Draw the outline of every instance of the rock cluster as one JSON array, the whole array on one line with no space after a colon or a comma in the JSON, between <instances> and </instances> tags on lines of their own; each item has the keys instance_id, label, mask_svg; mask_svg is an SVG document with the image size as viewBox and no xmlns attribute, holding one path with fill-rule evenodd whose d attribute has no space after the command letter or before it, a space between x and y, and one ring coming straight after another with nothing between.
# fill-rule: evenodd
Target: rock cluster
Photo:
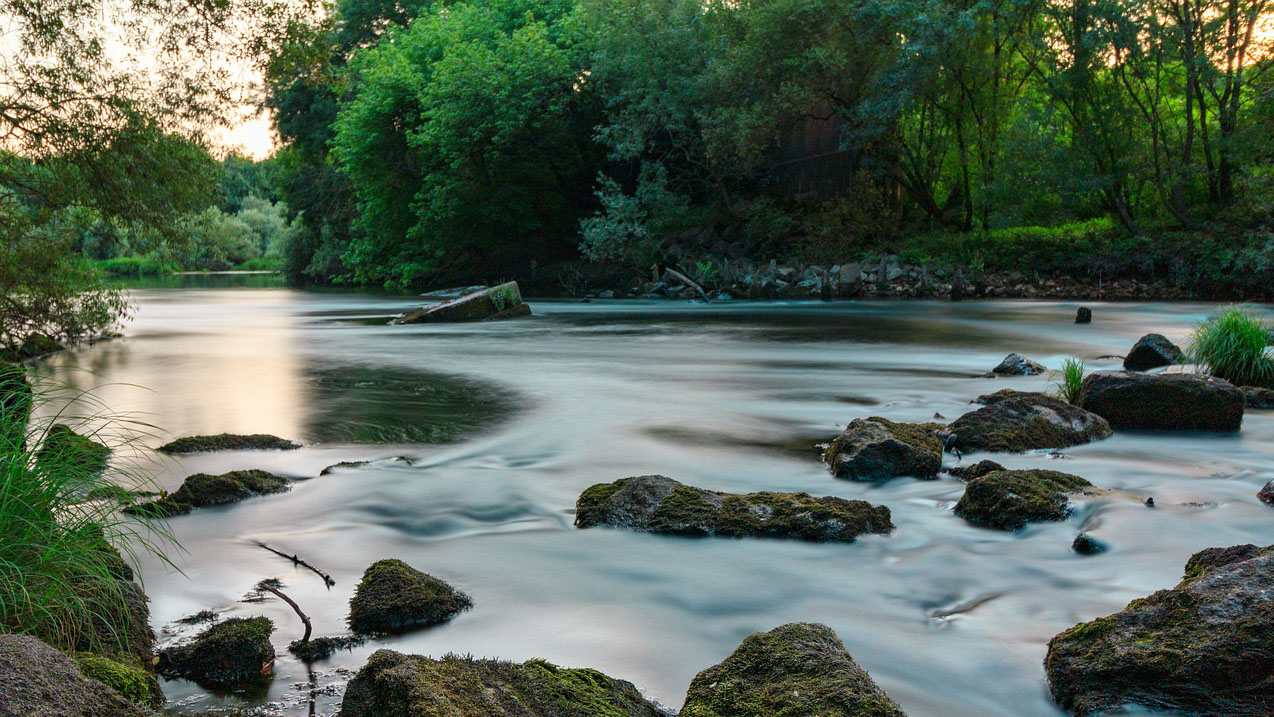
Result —
<instances>
[{"instance_id":1,"label":"rock cluster","mask_svg":"<svg viewBox=\"0 0 1274 717\"><path fill-rule=\"evenodd\" d=\"M819 542L852 542L863 533L887 534L893 530L889 508L837 497L816 497L803 493L774 493L728 494L694 488L664 476L650 475L622 479L608 484L597 484L585 490L577 500L575 525L580 528L608 525L640 531L688 536L754 537L789 538Z\"/></svg>"},{"instance_id":2,"label":"rock cluster","mask_svg":"<svg viewBox=\"0 0 1274 717\"><path fill-rule=\"evenodd\" d=\"M187 514L199 508L231 503L257 496L285 492L291 488L291 480L259 470L242 470L219 475L195 474L188 477L176 492L152 501L126 507L123 512L148 517L167 517Z\"/></svg>"}]
</instances>

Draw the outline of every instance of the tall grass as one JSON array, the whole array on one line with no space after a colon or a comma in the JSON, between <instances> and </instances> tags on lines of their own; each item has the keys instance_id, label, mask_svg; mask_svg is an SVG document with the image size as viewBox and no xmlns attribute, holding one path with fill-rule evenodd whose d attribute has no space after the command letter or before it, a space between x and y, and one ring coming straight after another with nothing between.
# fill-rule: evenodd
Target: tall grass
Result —
<instances>
[{"instance_id":1,"label":"tall grass","mask_svg":"<svg viewBox=\"0 0 1274 717\"><path fill-rule=\"evenodd\" d=\"M30 415L47 413L49 393L37 387L34 392L14 368L0 366L0 511L0 632L29 633L62 650L122 655L138 653L137 633L147 631L138 591L131 583L132 571L122 555L135 559L140 550L162 555L160 547L172 539L162 523L146 525L144 534L117 510L117 502L92 498L120 481L136 484L140 478L126 466L130 437L140 434L142 425L101 411L89 416L70 416L64 410L37 420ZM121 460L107 462L106 441ZM86 396L79 395L73 404L86 406Z\"/></svg>"},{"instance_id":2,"label":"tall grass","mask_svg":"<svg viewBox=\"0 0 1274 717\"><path fill-rule=\"evenodd\" d=\"M1060 380L1055 384L1057 395L1064 401L1074 404L1078 399L1083 380L1086 367L1085 361L1075 357L1070 357L1064 360L1061 371L1056 373Z\"/></svg>"},{"instance_id":3,"label":"tall grass","mask_svg":"<svg viewBox=\"0 0 1274 717\"><path fill-rule=\"evenodd\" d=\"M1191 361L1206 367L1211 374L1240 386L1253 386L1274 387L1274 355L1271 351L1271 328L1261 319L1248 313L1241 306L1228 306L1196 328L1188 353Z\"/></svg>"}]
</instances>

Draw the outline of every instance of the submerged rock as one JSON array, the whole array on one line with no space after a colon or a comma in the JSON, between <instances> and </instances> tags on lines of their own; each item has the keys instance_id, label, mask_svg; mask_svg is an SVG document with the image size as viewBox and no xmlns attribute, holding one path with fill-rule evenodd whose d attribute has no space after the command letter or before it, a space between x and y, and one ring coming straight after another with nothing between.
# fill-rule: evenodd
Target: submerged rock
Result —
<instances>
[{"instance_id":1,"label":"submerged rock","mask_svg":"<svg viewBox=\"0 0 1274 717\"><path fill-rule=\"evenodd\" d=\"M231 618L210 627L194 638L189 644L165 649L160 652L157 667L159 673L168 678L189 679L206 688L223 688L250 683L270 674L276 654L270 640L274 627L272 621L265 617L248 618Z\"/></svg>"},{"instance_id":2,"label":"submerged rock","mask_svg":"<svg viewBox=\"0 0 1274 717\"><path fill-rule=\"evenodd\" d=\"M531 313L530 307L523 302L517 282L510 282L463 295L458 298L411 312L395 320L396 324L447 322L463 322L504 319L525 316Z\"/></svg>"},{"instance_id":3,"label":"submerged rock","mask_svg":"<svg viewBox=\"0 0 1274 717\"><path fill-rule=\"evenodd\" d=\"M87 477L97 476L106 470L111 452L109 447L90 438L79 434L66 425L57 424L50 427L36 456L37 464L45 470L64 471Z\"/></svg>"},{"instance_id":4,"label":"submerged rock","mask_svg":"<svg viewBox=\"0 0 1274 717\"><path fill-rule=\"evenodd\" d=\"M613 678L593 669L566 669L539 659L521 663L447 655L439 659L382 649L375 652L348 684L341 707L340 717L446 717L468 715L488 717L665 717L669 714L644 699L631 683Z\"/></svg>"},{"instance_id":5,"label":"submerged rock","mask_svg":"<svg viewBox=\"0 0 1274 717\"><path fill-rule=\"evenodd\" d=\"M585 490L577 500L575 525L580 528L608 525L649 532L690 536L755 537L790 538L819 542L853 542L857 536L868 533L887 534L894 529L889 509L859 500L849 500L837 497L814 497L804 493L773 493L729 494L694 488L664 476L650 475L622 479L608 484L597 484Z\"/></svg>"},{"instance_id":6,"label":"submerged rock","mask_svg":"<svg viewBox=\"0 0 1274 717\"><path fill-rule=\"evenodd\" d=\"M1084 555L1095 555L1106 551L1107 547L1104 543L1092 537L1085 533L1080 533L1074 540L1072 544L1072 549L1077 553Z\"/></svg>"},{"instance_id":7,"label":"submerged rock","mask_svg":"<svg viewBox=\"0 0 1274 717\"><path fill-rule=\"evenodd\" d=\"M1045 665L1052 693L1060 706L1078 715L1119 711L1133 705L1164 712L1217 715L1274 714L1274 598L1274 548L1246 545L1200 551L1187 562L1183 579L1177 586L1131 602L1123 611L1073 627L1051 639Z\"/></svg>"},{"instance_id":8,"label":"submerged rock","mask_svg":"<svg viewBox=\"0 0 1274 717\"><path fill-rule=\"evenodd\" d=\"M157 449L160 452L175 455L181 455L205 452L240 450L292 450L301 448L301 444L267 434L244 435L222 434L179 438Z\"/></svg>"},{"instance_id":9,"label":"submerged rock","mask_svg":"<svg viewBox=\"0 0 1274 717\"><path fill-rule=\"evenodd\" d=\"M966 451L1016 452L1070 447L1109 437L1113 432L1106 420L1099 416L1055 398L1038 393L999 392L980 398L989 402L986 406L957 418L948 428L955 434L955 445Z\"/></svg>"},{"instance_id":10,"label":"submerged rock","mask_svg":"<svg viewBox=\"0 0 1274 717\"><path fill-rule=\"evenodd\" d=\"M350 650L365 643L367 638L359 636L337 636L335 637L323 637L313 638L307 641L294 641L289 644L288 651L305 663L310 663L327 658L339 650Z\"/></svg>"},{"instance_id":11,"label":"submerged rock","mask_svg":"<svg viewBox=\"0 0 1274 717\"><path fill-rule=\"evenodd\" d=\"M1191 374L1168 374L1152 375L1122 371L1100 371L1086 376L1076 404L1103 417L1115 428L1134 429L1169 429L1220 431L1238 431L1242 423L1244 408L1243 393L1227 381L1213 377Z\"/></svg>"},{"instance_id":12,"label":"submerged rock","mask_svg":"<svg viewBox=\"0 0 1274 717\"><path fill-rule=\"evenodd\" d=\"M933 430L943 428L937 424L918 424L896 423L880 417L854 419L841 434L828 445L823 457L836 477L860 480L881 480L896 476L935 477L942 464L942 444L933 434Z\"/></svg>"},{"instance_id":13,"label":"submerged rock","mask_svg":"<svg viewBox=\"0 0 1274 717\"><path fill-rule=\"evenodd\" d=\"M992 472L1006 470L1003 466L994 461L988 460L983 460L967 466L950 468L947 472L960 479L966 481L977 478Z\"/></svg>"},{"instance_id":14,"label":"submerged rock","mask_svg":"<svg viewBox=\"0 0 1274 717\"><path fill-rule=\"evenodd\" d=\"M684 717L901 717L905 714L854 660L833 630L822 624L793 623L747 637L726 660L699 673L690 684L685 703L679 714Z\"/></svg>"},{"instance_id":15,"label":"submerged rock","mask_svg":"<svg viewBox=\"0 0 1274 717\"><path fill-rule=\"evenodd\" d=\"M134 704L155 708L163 706L165 699L156 675L138 666L121 662L92 653L78 653L73 657L83 676L101 682Z\"/></svg>"},{"instance_id":16,"label":"submerged rock","mask_svg":"<svg viewBox=\"0 0 1274 717\"><path fill-rule=\"evenodd\" d=\"M387 559L376 562L367 568L350 601L349 627L356 633L371 634L393 634L443 622L450 619L474 604L469 596L453 588L445 582L418 570L399 560Z\"/></svg>"},{"instance_id":17,"label":"submerged rock","mask_svg":"<svg viewBox=\"0 0 1274 717\"><path fill-rule=\"evenodd\" d=\"M1045 370L1044 366L1018 353L1010 353L991 372L998 375L1023 376L1029 376L1041 374Z\"/></svg>"},{"instance_id":18,"label":"submerged rock","mask_svg":"<svg viewBox=\"0 0 1274 717\"><path fill-rule=\"evenodd\" d=\"M1184 355L1181 349L1165 337L1156 333L1150 333L1139 339L1124 359L1123 365L1126 370L1133 371L1144 371L1154 368L1182 363L1184 359Z\"/></svg>"},{"instance_id":19,"label":"submerged rock","mask_svg":"<svg viewBox=\"0 0 1274 717\"><path fill-rule=\"evenodd\" d=\"M1069 495L1091 487L1091 483L1081 477L1050 470L1003 470L989 473L968 482L963 495L954 508L955 513L974 524L1001 530L1016 530L1033 521L1056 521L1064 519L1070 511Z\"/></svg>"},{"instance_id":20,"label":"submerged rock","mask_svg":"<svg viewBox=\"0 0 1274 717\"><path fill-rule=\"evenodd\" d=\"M1245 406L1250 409L1263 410L1267 410L1274 409L1274 389L1249 386L1240 388L1243 393Z\"/></svg>"},{"instance_id":21,"label":"submerged rock","mask_svg":"<svg viewBox=\"0 0 1274 717\"><path fill-rule=\"evenodd\" d=\"M144 717L147 713L124 697L97 680L86 678L72 659L31 635L0 635L0 717Z\"/></svg>"},{"instance_id":22,"label":"submerged rock","mask_svg":"<svg viewBox=\"0 0 1274 717\"><path fill-rule=\"evenodd\" d=\"M166 517L186 514L200 508L237 502L248 498L289 491L292 485L289 479L259 470L242 470L219 475L197 474L189 476L178 490L169 495L150 502L124 507L124 513L153 517Z\"/></svg>"}]
</instances>

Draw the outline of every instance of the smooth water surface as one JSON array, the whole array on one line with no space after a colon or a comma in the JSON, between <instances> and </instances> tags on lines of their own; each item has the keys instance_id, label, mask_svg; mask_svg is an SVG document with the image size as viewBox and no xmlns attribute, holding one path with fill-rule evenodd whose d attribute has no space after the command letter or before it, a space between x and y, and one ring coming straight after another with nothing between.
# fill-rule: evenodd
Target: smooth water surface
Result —
<instances>
[{"instance_id":1,"label":"smooth water surface","mask_svg":"<svg viewBox=\"0 0 1274 717\"><path fill-rule=\"evenodd\" d=\"M999 456L1008 467L1046 467L1080 474L1096 485L1127 492L1081 503L1070 520L1009 534L972 527L950 512L964 485L953 478L862 483L833 479L810 447L857 417L880 415L904 421L956 418L977 395L1001 388L1046 390L1050 378L976 379L1010 351L1021 351L1056 369L1067 355L1087 356L1093 369L1111 367L1141 334L1154 331L1179 340L1213 308L1205 305L1095 304L1093 325L1073 325L1076 304L1027 302L752 303L532 302L535 317L511 322L437 326L387 326L384 319L411 306L411 299L266 288L142 289L125 338L59 355L42 364L42 372L90 389L107 405L163 428L147 445L185 434L266 432L306 442L302 451L217 453L177 459L138 457L170 491L189 473L261 468L299 479L293 491L173 519L180 572L146 556L141 569L161 643L191 633L173 621L208 607L229 615L265 614L276 621L277 673L266 694L213 696L184 681L164 684L172 708L186 712L258 704L273 714L334 714L346 681L377 647L438 656L448 652L593 667L627 680L669 708L679 707L691 677L728 655L746 635L792 621L818 621L834 627L858 662L912 715L1055 715L1041 667L1048 639L1076 623L1119 610L1130 600L1175 584L1190 553L1213 546L1274 543L1274 512L1254 496L1274 474L1274 412L1249 412L1240 436L1120 434L1064 453ZM589 484L657 472L696 486L725 491L799 491L864 499L890 507L897 530L844 546L772 540L694 539L572 527L574 499ZM339 653L309 672L284 649L302 630L286 604L240 602L258 580L273 576L315 621L315 635L343 633L348 600L365 566L386 556L401 558L471 594L476 606L448 624ZM259 548L256 540L301 555L336 577L336 586ZM1111 544L1109 553L1081 558L1069 545L1081 529ZM365 466L318 474L337 461L395 458Z\"/></svg>"}]
</instances>

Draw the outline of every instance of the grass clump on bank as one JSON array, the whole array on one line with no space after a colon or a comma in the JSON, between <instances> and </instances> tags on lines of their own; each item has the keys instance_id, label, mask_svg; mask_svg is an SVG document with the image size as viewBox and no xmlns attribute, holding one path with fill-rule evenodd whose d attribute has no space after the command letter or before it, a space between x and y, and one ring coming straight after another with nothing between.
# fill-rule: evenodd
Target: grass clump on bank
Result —
<instances>
[{"instance_id":1,"label":"grass clump on bank","mask_svg":"<svg viewBox=\"0 0 1274 717\"><path fill-rule=\"evenodd\" d=\"M1189 349L1190 360L1207 368L1211 374L1239 386L1251 386L1274 388L1274 355L1271 351L1274 335L1264 320L1248 313L1241 306L1229 306L1197 327Z\"/></svg>"}]
</instances>

